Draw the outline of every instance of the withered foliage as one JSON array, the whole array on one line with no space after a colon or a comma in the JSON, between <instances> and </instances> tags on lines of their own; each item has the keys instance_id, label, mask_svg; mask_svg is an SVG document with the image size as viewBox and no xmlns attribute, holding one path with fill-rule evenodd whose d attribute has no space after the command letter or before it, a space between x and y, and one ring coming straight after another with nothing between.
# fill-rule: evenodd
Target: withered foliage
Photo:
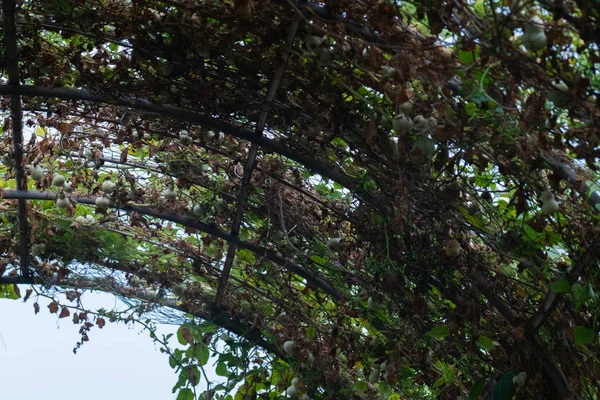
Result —
<instances>
[{"instance_id":1,"label":"withered foliage","mask_svg":"<svg viewBox=\"0 0 600 400\"><path fill-rule=\"evenodd\" d=\"M510 371L528 373L526 385L517 391L518 398L590 398L599 391L598 314L598 196L595 192L599 150L599 16L591 1L465 2L459 0L412 2L331 0L320 4L287 0L253 1L44 0L19 2L11 20L11 2L4 1L2 84L3 224L0 234L2 283L26 274L32 282L71 287L69 301L80 299L77 290L92 286L126 297L154 298L180 284L186 289L176 300L161 303L207 318L287 359L303 376L303 389L315 397L320 386L330 398L377 398L382 388L371 385L350 395L344 390L365 379L384 360L388 366L381 378L404 397L423 393L413 388L428 385L442 400L463 397L483 378L482 396L498 393L498 381ZM527 51L518 35L536 15L541 21L546 41L542 50ZM545 215L540 208L547 190L559 201L559 212ZM24 143L15 143L20 117L15 112L15 98L22 102ZM26 173L33 164L45 168L44 179L34 182ZM63 174L75 192L51 185L55 173ZM62 319L71 312L54 301L48 308ZM51 204L63 192L70 201L64 211ZM15 181L23 172L30 191L16 191ZM19 220L27 219L27 243L20 243ZM288 339L298 343L292 356L281 349ZM412 128L398 128L400 114L412 120ZM337 252L325 245L332 238L342 238ZM109 208L93 206L102 195L111 201ZM97 270L115 272L99 283ZM16 209L22 198L28 200L22 216ZM18 51L18 77L10 51ZM102 185L107 178L116 184L113 191ZM188 329L183 338L192 345L195 341ZM306 373L308 354L316 360ZM29 261L29 269L14 260Z\"/></svg>"}]
</instances>

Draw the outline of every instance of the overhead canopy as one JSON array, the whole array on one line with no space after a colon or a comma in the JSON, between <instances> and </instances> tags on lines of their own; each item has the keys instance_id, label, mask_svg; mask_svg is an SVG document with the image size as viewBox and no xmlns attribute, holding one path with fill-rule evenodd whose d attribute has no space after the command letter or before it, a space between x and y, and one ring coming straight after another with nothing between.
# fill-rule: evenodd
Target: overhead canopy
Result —
<instances>
[{"instance_id":1,"label":"overhead canopy","mask_svg":"<svg viewBox=\"0 0 600 400\"><path fill-rule=\"evenodd\" d=\"M522 398L591 398L598 395L598 214L600 198L596 190L600 117L598 113L600 17L592 1L491 2L289 1L75 1L3 1L2 110L2 206L0 279L5 297L18 297L16 283L31 283L38 294L98 289L206 319L283 361L256 366L270 372L251 378L263 385L246 393L298 387L298 396L341 398L385 398L394 392L404 398L494 398L515 393ZM287 368L303 379L295 385L272 377Z\"/></svg>"}]
</instances>

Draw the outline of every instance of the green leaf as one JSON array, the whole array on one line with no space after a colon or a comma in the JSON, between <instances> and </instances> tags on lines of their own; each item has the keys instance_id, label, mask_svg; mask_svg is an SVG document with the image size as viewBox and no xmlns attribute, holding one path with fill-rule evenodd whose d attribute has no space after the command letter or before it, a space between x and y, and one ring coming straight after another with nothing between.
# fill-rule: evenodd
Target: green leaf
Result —
<instances>
[{"instance_id":1,"label":"green leaf","mask_svg":"<svg viewBox=\"0 0 600 400\"><path fill-rule=\"evenodd\" d=\"M516 392L516 388L513 382L513 378L518 374L515 371L511 370L505 373L494 387L490 396L488 400L512 400L512 398Z\"/></svg>"},{"instance_id":2,"label":"green leaf","mask_svg":"<svg viewBox=\"0 0 600 400\"><path fill-rule=\"evenodd\" d=\"M255 263L255 258L253 253L248 250L244 249L237 249L236 252L236 258L240 261L242 261L250 265L256 264Z\"/></svg>"},{"instance_id":3,"label":"green leaf","mask_svg":"<svg viewBox=\"0 0 600 400\"><path fill-rule=\"evenodd\" d=\"M384 395L388 395L391 394L392 390L393 390L389 383L388 383L384 381L380 381L376 386L380 393Z\"/></svg>"},{"instance_id":4,"label":"green leaf","mask_svg":"<svg viewBox=\"0 0 600 400\"><path fill-rule=\"evenodd\" d=\"M473 52L460 50L458 53L458 58L461 63L466 64L470 64L474 62Z\"/></svg>"},{"instance_id":5,"label":"green leaf","mask_svg":"<svg viewBox=\"0 0 600 400\"><path fill-rule=\"evenodd\" d=\"M475 400L479 399L482 394L484 393L485 387L486 377L475 382L471 389L469 393L468 400Z\"/></svg>"},{"instance_id":6,"label":"green leaf","mask_svg":"<svg viewBox=\"0 0 600 400\"><path fill-rule=\"evenodd\" d=\"M572 287L573 295L575 299L577 305L579 305L586 301L588 297L586 289L580 284L579 283L575 283Z\"/></svg>"},{"instance_id":7,"label":"green leaf","mask_svg":"<svg viewBox=\"0 0 600 400\"><path fill-rule=\"evenodd\" d=\"M478 339L477 343L480 347L486 350L491 350L493 347L494 346L492 340L484 336L482 336Z\"/></svg>"},{"instance_id":8,"label":"green leaf","mask_svg":"<svg viewBox=\"0 0 600 400\"><path fill-rule=\"evenodd\" d=\"M570 284L569 281L564 278L562 278L551 284L551 291L555 293L565 293L569 292L570 288Z\"/></svg>"},{"instance_id":9,"label":"green leaf","mask_svg":"<svg viewBox=\"0 0 600 400\"><path fill-rule=\"evenodd\" d=\"M467 220L468 222L474 226L479 229L486 230L486 224L482 217L478 214L472 215L467 208L459 206L456 207Z\"/></svg>"},{"instance_id":10,"label":"green leaf","mask_svg":"<svg viewBox=\"0 0 600 400\"><path fill-rule=\"evenodd\" d=\"M315 328L311 327L310 327L306 329L306 336L308 339L312 339L315 336L316 332Z\"/></svg>"},{"instance_id":11,"label":"green leaf","mask_svg":"<svg viewBox=\"0 0 600 400\"><path fill-rule=\"evenodd\" d=\"M448 326L447 325L443 325L434 328L426 334L435 338L442 338L446 336L450 335L450 330Z\"/></svg>"},{"instance_id":12,"label":"green leaf","mask_svg":"<svg viewBox=\"0 0 600 400\"><path fill-rule=\"evenodd\" d=\"M227 367L225 364L226 363L219 362L216 367L215 371L218 376L228 376L229 374Z\"/></svg>"},{"instance_id":13,"label":"green leaf","mask_svg":"<svg viewBox=\"0 0 600 400\"><path fill-rule=\"evenodd\" d=\"M195 351L196 359L197 359L200 366L202 366L206 365L208 361L210 356L210 352L207 346L202 342L195 344Z\"/></svg>"},{"instance_id":14,"label":"green leaf","mask_svg":"<svg viewBox=\"0 0 600 400\"><path fill-rule=\"evenodd\" d=\"M590 343L594 340L594 336L595 336L593 331L583 326L576 326L574 329L574 334L575 344L578 345L584 345Z\"/></svg>"},{"instance_id":15,"label":"green leaf","mask_svg":"<svg viewBox=\"0 0 600 400\"><path fill-rule=\"evenodd\" d=\"M354 390L355 390L359 392L363 392L367 390L368 388L368 386L367 382L363 381L359 381L354 384Z\"/></svg>"},{"instance_id":16,"label":"green leaf","mask_svg":"<svg viewBox=\"0 0 600 400\"><path fill-rule=\"evenodd\" d=\"M19 299L20 297L18 293L16 293L14 284L3 284L5 285L0 285L0 298L13 299L11 300Z\"/></svg>"},{"instance_id":17,"label":"green leaf","mask_svg":"<svg viewBox=\"0 0 600 400\"><path fill-rule=\"evenodd\" d=\"M433 387L436 388L443 385L447 383L446 380L446 378L442 376L434 383Z\"/></svg>"},{"instance_id":18,"label":"green leaf","mask_svg":"<svg viewBox=\"0 0 600 400\"><path fill-rule=\"evenodd\" d=\"M476 113L477 109L477 108L476 104L472 102L468 102L465 106L465 110L467 114L467 115L471 116Z\"/></svg>"},{"instance_id":19,"label":"green leaf","mask_svg":"<svg viewBox=\"0 0 600 400\"><path fill-rule=\"evenodd\" d=\"M184 388L179 391L178 395L176 400L194 400L194 395L192 390L188 388Z\"/></svg>"}]
</instances>

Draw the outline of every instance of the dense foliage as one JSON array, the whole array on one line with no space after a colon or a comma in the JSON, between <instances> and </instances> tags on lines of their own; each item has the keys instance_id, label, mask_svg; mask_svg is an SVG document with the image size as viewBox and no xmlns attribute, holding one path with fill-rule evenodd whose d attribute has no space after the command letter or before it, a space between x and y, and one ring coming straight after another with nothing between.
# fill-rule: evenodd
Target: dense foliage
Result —
<instances>
[{"instance_id":1,"label":"dense foliage","mask_svg":"<svg viewBox=\"0 0 600 400\"><path fill-rule=\"evenodd\" d=\"M31 301L37 314L40 295L52 298L49 311L80 325L81 345L106 322L139 322L147 327L179 375L174 390L180 399L374 398L507 399L597 398L600 392L598 216L600 197L597 188L600 133L600 8L596 0L533 1L491 0L363 1L220 0L49 0L16 2L3 0L1 107L5 116L1 132L0 296ZM111 292L132 306L124 310L85 310L81 300L90 289ZM181 324L177 337L184 348L172 349L167 338L156 337L152 322L168 319ZM212 353L222 382L209 382L204 371ZM30 284L23 294L17 284Z\"/></svg>"}]
</instances>

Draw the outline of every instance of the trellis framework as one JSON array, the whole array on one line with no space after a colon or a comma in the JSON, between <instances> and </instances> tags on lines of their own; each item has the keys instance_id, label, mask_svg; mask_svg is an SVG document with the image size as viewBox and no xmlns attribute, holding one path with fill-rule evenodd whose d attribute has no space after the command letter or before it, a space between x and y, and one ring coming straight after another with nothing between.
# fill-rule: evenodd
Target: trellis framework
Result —
<instances>
[{"instance_id":1,"label":"trellis framework","mask_svg":"<svg viewBox=\"0 0 600 400\"><path fill-rule=\"evenodd\" d=\"M476 223L470 209L475 204L489 218L499 218L497 212L476 197L481 191L468 179L491 164L503 179L520 215L528 197L545 189L546 183L579 196L563 215L592 229L595 210L582 208L586 201L594 209L600 202L587 175L564 152L575 138L577 155L595 166L597 107L584 99L588 87L573 80L569 102L578 106L567 118L586 124L587 133L572 128L563 135L558 126L543 134L534 113L544 109L544 99L525 95L529 86L552 91L552 80L536 60L522 53L502 32L511 22L492 8L492 25L464 3L445 3L438 13L426 8L430 31L435 21L465 36L465 50L475 46L501 61L487 64L484 57L464 70L481 65L477 82L482 86L491 70L499 83L481 94L498 101L507 124L498 123L497 131L513 132L507 122L520 117L523 136L504 146L493 130L467 115L465 104L444 87L460 65L430 36L419 32L397 6L386 2L340 3L324 7L307 2L251 2L182 4L175 2L79 2L22 4L17 14L15 2L3 2L6 83L0 93L10 99L11 163L6 172L17 190L4 189L4 199L17 199L17 252L6 242L6 254L18 255L21 278L2 277L2 282L38 282L50 279L29 252L38 235L52 247L49 255L67 264L76 260L106 263L98 254L87 255L50 239L51 217L47 209L28 207L28 200L56 200L49 175L35 188L27 186L26 165L41 162L67 173L78 188L65 215L71 217L101 194L100 177L106 164L147 170L145 176L120 172L110 206L127 217L97 209L96 228L114 230L142 242L151 240L141 231L165 220L207 234L201 241L169 238L179 268L170 261L144 269L143 262L125 256L116 269L154 281L167 289L183 282L186 286L184 301L171 305L212 320L282 357L281 343L292 338L320 357L314 374L304 382L334 394L359 375L355 365L368 359L388 360L392 366L386 378L391 385L407 363L415 378L433 386L435 374L425 348L449 365L460 361L457 352L483 334L476 313L484 314L503 351L526 358L520 364L502 354L470 355L499 371L520 367L550 382L559 394L572 398L589 389L576 376L594 376L595 360L565 373L550 354L560 354L560 345L541 345L538 333L551 320L550 330L591 323L565 305L569 321L551 317L562 296L542 280L532 279L531 292L519 300L519 282L494 267L523 257L524 249L510 249L517 221L490 220L502 237ZM412 97L413 113L433 118L438 152L433 165L411 149L419 139L400 135L392 142L387 121ZM592 283L596 238L559 230L560 234L574 242L567 255L574 266L563 275L543 278ZM95 166L91 175L75 163L93 141L91 135L109 151L119 145L119 160L95 152L86 158ZM451 321L448 353L424 336L443 321ZM464 253L458 260L446 257L442 248L449 232L460 232ZM38 120L27 123L48 129L36 142L23 143L23 110ZM171 182L190 201L161 199L159 191ZM333 236L345 237L339 256L327 252L324 243ZM199 202L211 209L215 219L197 218L189 212ZM591 43L596 25L591 13L580 32ZM384 302L385 316L366 307L367 296ZM378 331L385 337L378 346L370 347L365 330ZM448 382L448 399L465 390L466 382ZM292 318L277 326L274 318L284 309ZM62 230L88 233L88 227L61 225ZM557 36L573 30L567 26L551 26ZM547 5L548 11L560 18L566 10ZM316 329L316 339L305 340L306 327ZM197 163L206 163L210 172L195 172ZM394 69L391 78L382 73L383 65ZM325 373L334 367L350 375ZM530 220L540 225L543 219L530 213ZM309 43L327 33L327 42ZM134 284L119 293L134 294ZM316 187L320 178L333 182ZM573 358L583 357L572 345ZM539 394L546 390L541 386L530 389ZM294 356L306 360L307 351ZM482 373L470 370L473 380ZM536 257L548 256L539 248Z\"/></svg>"}]
</instances>

